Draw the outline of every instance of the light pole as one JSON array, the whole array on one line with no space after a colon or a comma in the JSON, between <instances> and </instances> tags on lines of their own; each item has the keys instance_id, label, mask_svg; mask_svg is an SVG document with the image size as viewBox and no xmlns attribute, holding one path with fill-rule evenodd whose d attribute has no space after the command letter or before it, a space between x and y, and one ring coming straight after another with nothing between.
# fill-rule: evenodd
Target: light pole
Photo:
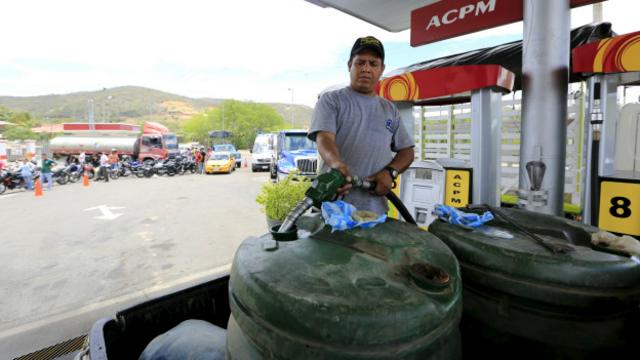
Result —
<instances>
[{"instance_id":1,"label":"light pole","mask_svg":"<svg viewBox=\"0 0 640 360\"><path fill-rule=\"evenodd\" d=\"M112 97L114 96L110 95L108 96L107 97L106 107L107 117L107 122L112 122L111 117L111 100L114 98Z\"/></svg>"},{"instance_id":2,"label":"light pole","mask_svg":"<svg viewBox=\"0 0 640 360\"><path fill-rule=\"evenodd\" d=\"M291 93L291 104L290 109L291 123L293 129L295 127L294 122L293 106L294 102L294 89L292 88L288 88L288 92L289 90Z\"/></svg>"}]
</instances>

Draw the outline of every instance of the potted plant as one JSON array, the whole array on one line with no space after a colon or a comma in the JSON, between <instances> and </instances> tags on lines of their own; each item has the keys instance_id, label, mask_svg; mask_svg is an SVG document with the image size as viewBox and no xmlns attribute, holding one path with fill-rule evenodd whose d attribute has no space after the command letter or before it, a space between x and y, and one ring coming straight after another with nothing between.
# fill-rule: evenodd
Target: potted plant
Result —
<instances>
[{"instance_id":1,"label":"potted plant","mask_svg":"<svg viewBox=\"0 0 640 360\"><path fill-rule=\"evenodd\" d=\"M306 191L309 187L311 183L308 178L298 177L291 173L286 179L277 183L265 183L257 197L256 202L261 205L261 209L266 215L269 229L276 225L281 224L289 213L295 206L298 202L302 200Z\"/></svg>"}]
</instances>

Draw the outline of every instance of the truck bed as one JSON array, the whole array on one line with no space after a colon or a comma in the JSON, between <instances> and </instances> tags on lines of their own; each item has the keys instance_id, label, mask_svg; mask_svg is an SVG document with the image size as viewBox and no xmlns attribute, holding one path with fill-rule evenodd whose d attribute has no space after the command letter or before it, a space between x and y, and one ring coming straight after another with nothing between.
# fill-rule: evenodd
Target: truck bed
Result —
<instances>
[{"instance_id":1,"label":"truck bed","mask_svg":"<svg viewBox=\"0 0 640 360\"><path fill-rule=\"evenodd\" d=\"M213 280L170 294L135 305L116 313L115 318L104 318L97 321L92 327L88 336L89 344L89 353L92 360L118 359L123 360L136 360L150 341L158 335L165 332L187 319L197 319L204 320L226 329L230 313L228 294L229 275L225 274Z\"/></svg>"}]
</instances>

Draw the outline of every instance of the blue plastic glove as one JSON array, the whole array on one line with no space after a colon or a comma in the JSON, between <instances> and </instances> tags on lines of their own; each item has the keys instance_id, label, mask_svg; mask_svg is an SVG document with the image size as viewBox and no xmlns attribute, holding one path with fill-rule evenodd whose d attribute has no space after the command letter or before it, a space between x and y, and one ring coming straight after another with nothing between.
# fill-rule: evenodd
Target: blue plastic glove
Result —
<instances>
[{"instance_id":1,"label":"blue plastic glove","mask_svg":"<svg viewBox=\"0 0 640 360\"><path fill-rule=\"evenodd\" d=\"M361 227L366 229L371 228L380 223L383 223L386 219L386 214L383 214L374 220L365 222L358 222L353 219L351 215L357 210L353 205L341 200L332 202L324 202L321 207L323 217L326 223L332 227L332 232L342 230L353 229L357 227Z\"/></svg>"},{"instance_id":2,"label":"blue plastic glove","mask_svg":"<svg viewBox=\"0 0 640 360\"><path fill-rule=\"evenodd\" d=\"M435 208L435 213L439 218L452 224L467 228L476 228L481 226L485 223L494 219L493 215L489 210L481 215L473 213L465 213L453 207L439 204Z\"/></svg>"}]
</instances>

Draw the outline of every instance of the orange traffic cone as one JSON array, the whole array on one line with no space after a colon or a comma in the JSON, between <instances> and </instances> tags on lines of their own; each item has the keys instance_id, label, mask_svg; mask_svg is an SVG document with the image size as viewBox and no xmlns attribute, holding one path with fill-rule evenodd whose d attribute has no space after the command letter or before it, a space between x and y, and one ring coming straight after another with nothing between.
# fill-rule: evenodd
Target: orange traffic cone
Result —
<instances>
[{"instance_id":1,"label":"orange traffic cone","mask_svg":"<svg viewBox=\"0 0 640 360\"><path fill-rule=\"evenodd\" d=\"M38 197L42 196L43 194L42 188L40 180L41 179L37 179L35 185L35 196Z\"/></svg>"},{"instance_id":2,"label":"orange traffic cone","mask_svg":"<svg viewBox=\"0 0 640 360\"><path fill-rule=\"evenodd\" d=\"M89 187L89 180L87 172L85 172L87 171L83 172L83 186L85 187Z\"/></svg>"}]
</instances>

